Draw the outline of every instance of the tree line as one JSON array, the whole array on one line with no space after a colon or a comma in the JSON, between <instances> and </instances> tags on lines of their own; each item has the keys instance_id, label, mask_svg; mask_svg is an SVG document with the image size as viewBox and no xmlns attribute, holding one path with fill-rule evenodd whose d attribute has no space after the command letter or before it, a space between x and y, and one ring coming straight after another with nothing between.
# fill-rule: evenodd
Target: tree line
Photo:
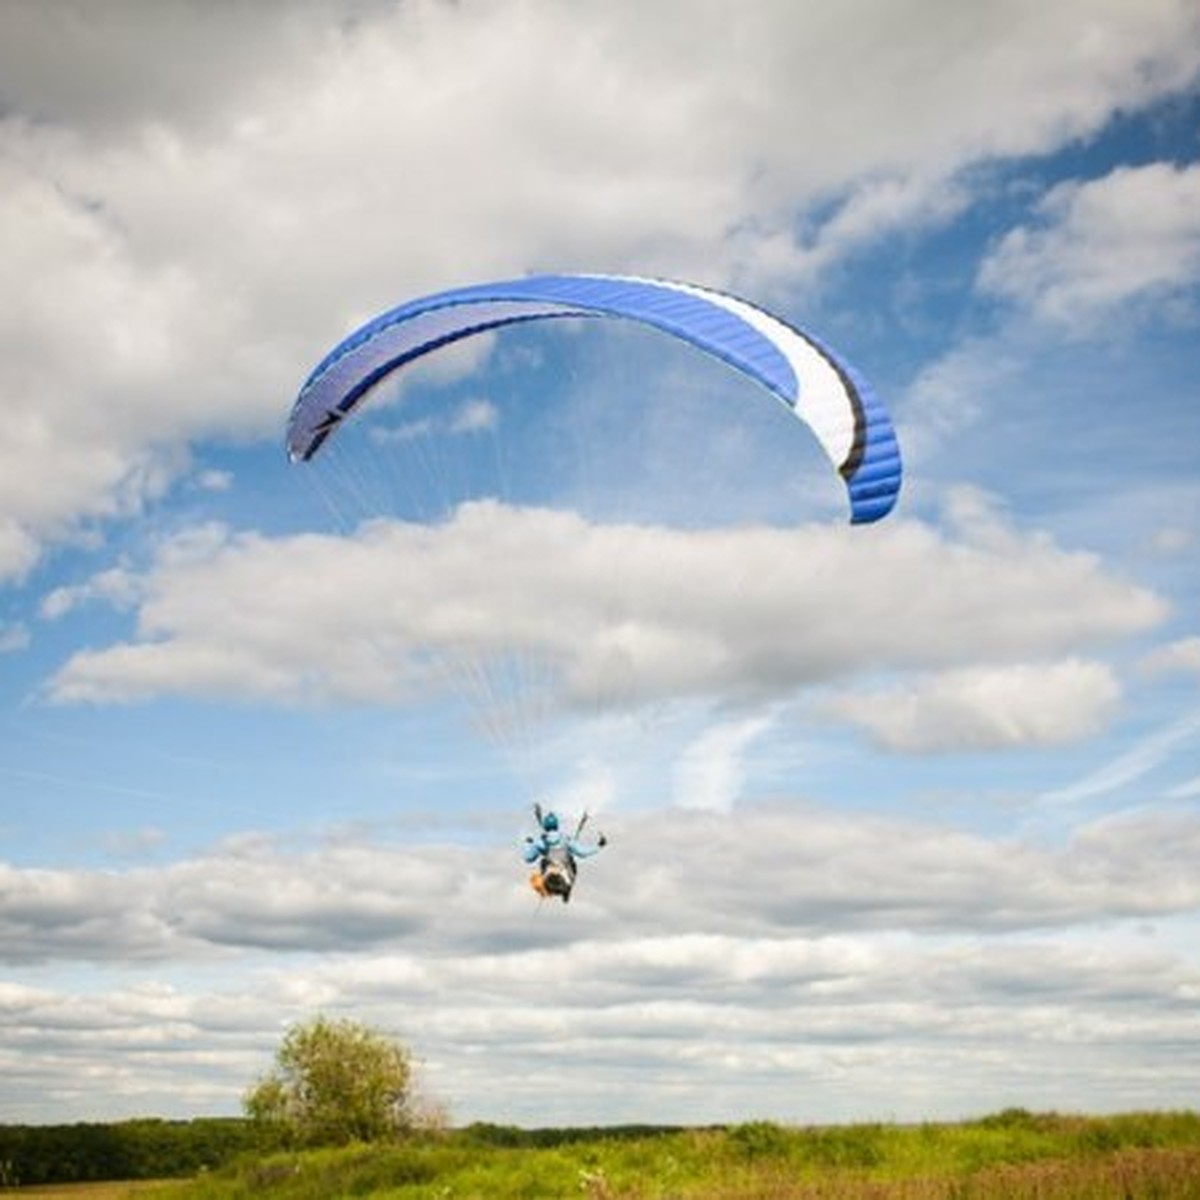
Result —
<instances>
[{"instance_id":1,"label":"tree line","mask_svg":"<svg viewBox=\"0 0 1200 1200\"><path fill-rule=\"evenodd\" d=\"M0 1188L76 1182L147 1179L186 1176L224 1165L256 1144L253 1122L240 1118L200 1118L183 1121L143 1118L109 1123L82 1123L50 1125L0 1125Z\"/></svg>"}]
</instances>

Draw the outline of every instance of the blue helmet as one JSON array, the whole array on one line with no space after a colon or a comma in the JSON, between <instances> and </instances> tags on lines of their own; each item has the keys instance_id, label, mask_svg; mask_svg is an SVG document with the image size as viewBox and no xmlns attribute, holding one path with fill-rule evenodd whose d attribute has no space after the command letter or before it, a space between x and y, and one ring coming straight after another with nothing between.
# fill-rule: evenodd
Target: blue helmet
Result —
<instances>
[{"instance_id":1,"label":"blue helmet","mask_svg":"<svg viewBox=\"0 0 1200 1200\"><path fill-rule=\"evenodd\" d=\"M553 832L558 830L559 826L559 819L556 813L549 811L542 815L541 820L542 829L546 832Z\"/></svg>"}]
</instances>

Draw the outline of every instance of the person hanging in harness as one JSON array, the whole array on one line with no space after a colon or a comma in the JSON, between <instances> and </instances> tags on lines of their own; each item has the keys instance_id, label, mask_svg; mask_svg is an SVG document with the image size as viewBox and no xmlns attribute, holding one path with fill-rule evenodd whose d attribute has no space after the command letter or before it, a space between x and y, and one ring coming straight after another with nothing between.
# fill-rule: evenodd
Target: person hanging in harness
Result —
<instances>
[{"instance_id":1,"label":"person hanging in harness","mask_svg":"<svg viewBox=\"0 0 1200 1200\"><path fill-rule=\"evenodd\" d=\"M573 835L566 835L561 831L558 815L552 811L543 811L540 805L535 805L534 812L539 825L539 834L535 837L527 837L524 855L525 862L538 864L530 877L530 885L543 899L558 895L565 904L569 901L577 873L577 860L592 856L608 843L602 833L594 845L584 846L578 839L588 818L587 812L581 818Z\"/></svg>"}]
</instances>

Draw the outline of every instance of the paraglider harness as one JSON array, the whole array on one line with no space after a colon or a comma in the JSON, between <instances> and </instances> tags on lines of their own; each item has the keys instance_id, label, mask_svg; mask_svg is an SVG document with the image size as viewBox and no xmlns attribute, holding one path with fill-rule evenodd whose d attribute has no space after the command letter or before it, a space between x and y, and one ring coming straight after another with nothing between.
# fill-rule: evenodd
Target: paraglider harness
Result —
<instances>
[{"instance_id":1,"label":"paraglider harness","mask_svg":"<svg viewBox=\"0 0 1200 1200\"><path fill-rule=\"evenodd\" d=\"M560 896L564 903L568 902L577 874L578 867L575 858L564 843L550 848L542 857L539 864L543 885L546 891L552 895Z\"/></svg>"}]
</instances>

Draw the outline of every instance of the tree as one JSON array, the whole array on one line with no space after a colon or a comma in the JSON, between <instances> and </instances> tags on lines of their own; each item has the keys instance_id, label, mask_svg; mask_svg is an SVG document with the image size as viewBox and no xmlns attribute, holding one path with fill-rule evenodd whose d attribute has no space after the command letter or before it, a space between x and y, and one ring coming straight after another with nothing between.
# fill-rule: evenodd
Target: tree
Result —
<instances>
[{"instance_id":1,"label":"tree","mask_svg":"<svg viewBox=\"0 0 1200 1200\"><path fill-rule=\"evenodd\" d=\"M290 1026L277 1053L275 1067L248 1092L243 1103L248 1116L269 1140L297 1146L343 1145L352 1141L372 1142L394 1137L412 1127L412 1068L409 1050L388 1034L350 1020L331 1020L320 1016L308 1023Z\"/></svg>"}]
</instances>

